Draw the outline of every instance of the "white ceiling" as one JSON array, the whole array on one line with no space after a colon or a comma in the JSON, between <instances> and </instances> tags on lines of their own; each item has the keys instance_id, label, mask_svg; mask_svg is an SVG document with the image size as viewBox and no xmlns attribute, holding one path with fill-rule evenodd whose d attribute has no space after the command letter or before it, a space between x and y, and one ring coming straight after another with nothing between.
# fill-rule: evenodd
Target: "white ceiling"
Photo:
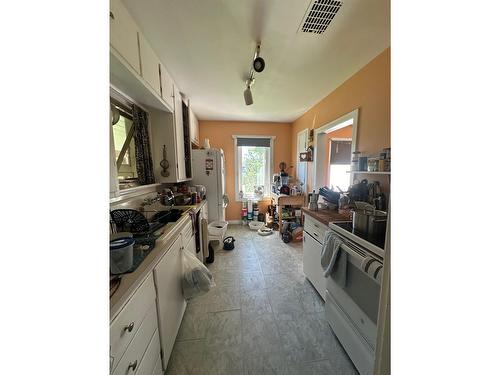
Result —
<instances>
[{"instance_id":1,"label":"white ceiling","mask_svg":"<svg viewBox=\"0 0 500 375\"><path fill-rule=\"evenodd\" d=\"M346 0L325 33L319 34L301 33L299 26L309 5L308 0L123 0L127 7L167 68L182 92L186 94L196 115L202 120L234 120L292 122L332 91L390 45L390 17L389 0ZM244 81L248 75L257 40L262 42L261 55L266 61L266 69L256 76L256 82L252 88L254 104L246 107L243 99Z\"/></svg>"}]
</instances>

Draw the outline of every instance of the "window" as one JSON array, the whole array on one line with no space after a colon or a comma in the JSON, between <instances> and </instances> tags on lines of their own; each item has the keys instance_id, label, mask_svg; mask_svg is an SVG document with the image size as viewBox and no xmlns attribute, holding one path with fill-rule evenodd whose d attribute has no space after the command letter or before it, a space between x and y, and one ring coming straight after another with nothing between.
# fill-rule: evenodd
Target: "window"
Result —
<instances>
[{"instance_id":1,"label":"window","mask_svg":"<svg viewBox=\"0 0 500 375\"><path fill-rule=\"evenodd\" d=\"M339 190L337 186L343 191L347 191L350 184L350 175L347 173L350 169L351 141L339 140L332 140L330 144L330 159L329 182L330 187L337 192Z\"/></svg>"},{"instance_id":2,"label":"window","mask_svg":"<svg viewBox=\"0 0 500 375\"><path fill-rule=\"evenodd\" d=\"M123 108L116 106L119 116L118 122L113 125L113 136L116 162L119 184L119 188L122 189L138 185L137 176L137 170L135 150L135 144L133 134L134 127L131 116Z\"/></svg>"},{"instance_id":3,"label":"window","mask_svg":"<svg viewBox=\"0 0 500 375\"><path fill-rule=\"evenodd\" d=\"M266 137L232 136L235 140L235 160L237 161L236 170L236 200L240 201L243 199L252 199L256 200L270 196L271 175L272 167L272 154L274 137Z\"/></svg>"}]
</instances>

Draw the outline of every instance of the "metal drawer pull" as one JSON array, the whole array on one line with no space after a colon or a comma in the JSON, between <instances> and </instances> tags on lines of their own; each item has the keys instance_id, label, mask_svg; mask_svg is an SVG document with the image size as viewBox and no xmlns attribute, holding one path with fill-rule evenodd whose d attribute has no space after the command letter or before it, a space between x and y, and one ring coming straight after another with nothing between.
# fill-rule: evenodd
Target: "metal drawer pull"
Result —
<instances>
[{"instance_id":1,"label":"metal drawer pull","mask_svg":"<svg viewBox=\"0 0 500 375\"><path fill-rule=\"evenodd\" d=\"M115 18L113 12L110 11L110 18L114 20Z\"/></svg>"},{"instance_id":2,"label":"metal drawer pull","mask_svg":"<svg viewBox=\"0 0 500 375\"><path fill-rule=\"evenodd\" d=\"M129 332L131 332L133 330L134 326L134 322L131 323L123 329Z\"/></svg>"},{"instance_id":3,"label":"metal drawer pull","mask_svg":"<svg viewBox=\"0 0 500 375\"><path fill-rule=\"evenodd\" d=\"M132 371L136 371L135 370L137 366L137 360L133 361L135 362L129 364L128 369L132 369Z\"/></svg>"},{"instance_id":4,"label":"metal drawer pull","mask_svg":"<svg viewBox=\"0 0 500 375\"><path fill-rule=\"evenodd\" d=\"M318 236L318 234L314 232L312 233L316 236Z\"/></svg>"}]
</instances>

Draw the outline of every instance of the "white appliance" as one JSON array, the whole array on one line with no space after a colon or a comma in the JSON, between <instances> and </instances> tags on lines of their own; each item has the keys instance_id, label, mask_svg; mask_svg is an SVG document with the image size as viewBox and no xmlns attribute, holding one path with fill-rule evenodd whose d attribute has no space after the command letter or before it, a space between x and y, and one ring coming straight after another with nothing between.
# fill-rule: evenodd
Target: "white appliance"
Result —
<instances>
[{"instance_id":1,"label":"white appliance","mask_svg":"<svg viewBox=\"0 0 500 375\"><path fill-rule=\"evenodd\" d=\"M324 301L326 297L326 279L321 264L321 252L325 233L329 228L305 213L304 215L303 251L303 271L307 278L317 291Z\"/></svg>"},{"instance_id":2,"label":"white appliance","mask_svg":"<svg viewBox=\"0 0 500 375\"><path fill-rule=\"evenodd\" d=\"M225 188L225 160L223 150L213 148L209 149L192 150L192 185L204 185L206 188L206 198L208 206L208 222L219 221L225 221L225 209L229 201Z\"/></svg>"},{"instance_id":3,"label":"white appliance","mask_svg":"<svg viewBox=\"0 0 500 375\"><path fill-rule=\"evenodd\" d=\"M342 240L341 250L347 254L347 268L345 285L341 285L330 276L326 281L325 315L328 322L361 375L372 375L374 367L378 312L380 292L380 285L383 268L383 249L379 247L383 240L376 241L377 245L353 234L352 223L330 223L329 226Z\"/></svg>"}]
</instances>

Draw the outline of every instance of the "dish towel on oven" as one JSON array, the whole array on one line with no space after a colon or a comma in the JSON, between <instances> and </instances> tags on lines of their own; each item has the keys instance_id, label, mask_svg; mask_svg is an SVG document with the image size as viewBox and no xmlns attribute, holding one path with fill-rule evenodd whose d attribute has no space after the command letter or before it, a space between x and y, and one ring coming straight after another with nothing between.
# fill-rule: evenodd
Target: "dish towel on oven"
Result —
<instances>
[{"instance_id":1,"label":"dish towel on oven","mask_svg":"<svg viewBox=\"0 0 500 375\"><path fill-rule=\"evenodd\" d=\"M341 238L336 235L334 231L328 230L325 234L321 252L321 265L324 271L324 278L328 278L331 274L333 278L341 287L345 287L346 283L347 265L347 254L340 248L343 243Z\"/></svg>"}]
</instances>

